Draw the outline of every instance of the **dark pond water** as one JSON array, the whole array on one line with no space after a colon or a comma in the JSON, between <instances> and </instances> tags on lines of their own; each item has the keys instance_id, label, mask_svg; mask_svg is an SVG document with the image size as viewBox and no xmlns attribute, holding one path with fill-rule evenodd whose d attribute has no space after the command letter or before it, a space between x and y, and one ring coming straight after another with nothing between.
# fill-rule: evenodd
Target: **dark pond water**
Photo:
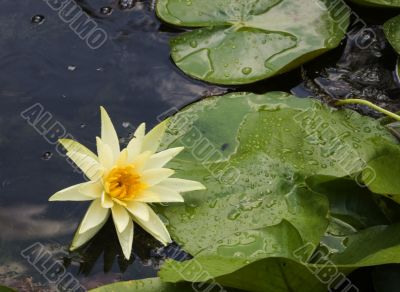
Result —
<instances>
[{"instance_id":1,"label":"dark pond water","mask_svg":"<svg viewBox=\"0 0 400 292\"><path fill-rule=\"evenodd\" d=\"M157 265L169 252L158 249L159 245L143 232L135 233L134 256L130 262L123 261L111 223L83 249L73 254L65 253L74 232L87 207L86 203L70 202L48 203L49 196L58 190L83 181L82 175L73 169L52 143L49 128L57 122L80 142L94 150L96 136L100 132L99 105L106 106L124 143L140 122L147 122L150 127L156 124L158 117L206 96L237 90L264 92L271 90L292 90L302 96L313 94L320 98L343 97L343 92L352 92L370 99L380 96L378 101L397 110L398 82L393 74L395 55L385 41L377 41L378 45L369 52L354 52L350 43L346 50L344 45L307 65L277 78L241 88L226 88L210 85L190 79L182 74L169 59L168 39L178 31L160 23L155 16L150 1L84 0L75 2L108 34L105 42L99 49L91 49L88 44L97 44L78 37L64 20L42 0L0 0L0 232L0 283L16 287L23 291L47 291L52 289L38 265L31 265L24 255L35 247L42 247L50 252L52 261L63 259L66 268L86 289L123 279L139 279L156 275ZM20 114L37 102L51 118L35 130ZM371 24L380 24L394 14L383 10L372 15L357 7L357 12ZM367 86L370 91L362 91Z\"/></svg>"}]
</instances>

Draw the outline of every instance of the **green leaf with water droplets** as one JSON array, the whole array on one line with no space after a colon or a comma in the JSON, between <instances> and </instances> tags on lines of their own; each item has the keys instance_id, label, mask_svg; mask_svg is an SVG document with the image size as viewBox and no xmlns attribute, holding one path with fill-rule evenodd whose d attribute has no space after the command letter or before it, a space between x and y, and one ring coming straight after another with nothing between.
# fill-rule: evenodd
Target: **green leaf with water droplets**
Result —
<instances>
[{"instance_id":1,"label":"green leaf with water droplets","mask_svg":"<svg viewBox=\"0 0 400 292\"><path fill-rule=\"evenodd\" d=\"M384 30L386 37L395 50L400 54L400 15L398 16L393 18L387 21L384 25ZM399 8L400 6L400 1L398 1L399 3Z\"/></svg>"},{"instance_id":2,"label":"green leaf with water droplets","mask_svg":"<svg viewBox=\"0 0 400 292\"><path fill-rule=\"evenodd\" d=\"M184 204L175 204L160 209L172 236L189 253L196 255L219 246L224 240L242 237L244 232L277 225L285 221L297 231L303 242L318 243L328 225L328 202L325 196L313 191L307 184L308 178L322 176L359 178L361 173L368 167L368 162L380 156L381 152L391 146L400 149L395 138L376 121L352 111L332 109L312 99L300 99L281 92L274 92L262 95L239 93L205 99L186 108L170 119L169 128L163 142L164 148L184 146L185 150L167 166L176 170L176 176L203 182L208 190L186 193ZM271 246L265 246L266 254L271 252ZM287 255L287 251L281 250L282 255ZM255 236L255 241L262 237Z\"/></svg>"},{"instance_id":3,"label":"green leaf with water droplets","mask_svg":"<svg viewBox=\"0 0 400 292\"><path fill-rule=\"evenodd\" d=\"M166 283L162 282L159 278L147 278L149 279L140 280L124 281L111 284L107 285L94 289L90 290L90 292L116 292L114 291L123 292L188 292L195 291L192 287L192 283L184 283L174 284ZM229 292L240 292L240 290L232 289L224 289L224 291ZM203 285L208 285L207 283Z\"/></svg>"},{"instance_id":4,"label":"green leaf with water droplets","mask_svg":"<svg viewBox=\"0 0 400 292\"><path fill-rule=\"evenodd\" d=\"M336 242L335 244L324 242L324 249L329 249L327 254L325 250L326 257L318 258L318 263L322 265L327 261L331 262L331 264L340 267L356 268L363 267L395 263L400 263L400 223L396 223L391 225L386 225L374 226L349 235L337 236L336 240L341 242L340 247Z\"/></svg>"},{"instance_id":5,"label":"green leaf with water droplets","mask_svg":"<svg viewBox=\"0 0 400 292\"><path fill-rule=\"evenodd\" d=\"M349 23L349 9L344 3L333 0L179 0L157 0L157 15L166 22L177 26L198 28L191 31L183 33L170 41L172 58L179 68L192 77L213 83L222 84L246 84L261 80L289 70L337 46L343 38Z\"/></svg>"},{"instance_id":6,"label":"green leaf with water droplets","mask_svg":"<svg viewBox=\"0 0 400 292\"><path fill-rule=\"evenodd\" d=\"M384 205L390 203L392 206L396 204L372 193L368 188L362 187L355 181L349 178L340 178L340 179L328 177L313 177L307 180L307 184L315 191L328 196L330 207L330 225L327 231L329 233L326 240L330 240L329 235L343 235L350 234L372 226L392 224L392 216L385 213Z\"/></svg>"},{"instance_id":7,"label":"green leaf with water droplets","mask_svg":"<svg viewBox=\"0 0 400 292\"><path fill-rule=\"evenodd\" d=\"M377 193L382 194L395 201L400 204L400 152L398 146L388 145L385 149L381 149L377 154L374 159L368 162L369 170L363 173L364 181L369 181L368 186L373 192Z\"/></svg>"},{"instance_id":8,"label":"green leaf with water droplets","mask_svg":"<svg viewBox=\"0 0 400 292\"><path fill-rule=\"evenodd\" d=\"M163 281L174 283L184 281L198 282L202 283L208 281L215 285L216 283L228 287L233 287L250 291L276 292L297 291L301 292L320 291L326 291L326 287L322 284L301 264L296 263L297 259L293 251L301 249L304 244L302 238L293 226L285 220L277 225L244 232L240 234L235 234L220 241L218 245L202 251L192 260L181 262L169 260L163 265L159 275ZM308 257L313 250L306 251Z\"/></svg>"},{"instance_id":9,"label":"green leaf with water droplets","mask_svg":"<svg viewBox=\"0 0 400 292\"><path fill-rule=\"evenodd\" d=\"M371 200L371 192L358 190L355 181L361 182L369 165L389 149L400 153L398 142L378 121L349 110L335 110L313 99L301 99L282 92L273 92L262 95L247 93L237 93L204 99L187 107L169 119L167 132L162 143L162 148L184 146L185 150L167 166L176 170L176 176L201 182L208 188L204 191L186 193L184 204L172 204L158 209L175 241L202 263L206 272L199 281L209 280L208 276L230 278L235 288L244 288L228 276L234 274L239 277L241 270L272 258L284 258L292 261L297 260L293 252L306 243L317 246L328 229L328 218L336 217L359 228L388 222L378 207ZM365 214L360 204L340 206L345 197L330 198L330 193L324 190L322 183L341 179L350 181L351 185L343 184L343 188L351 193L356 190L365 196L366 204L364 209L371 211L373 216L368 220L364 219ZM166 281L191 280L165 266L160 275ZM397 179L393 176L382 177L386 184ZM312 279L309 275L298 272L291 275L301 275L300 279ZM328 197L331 203L332 213L328 213ZM310 256L314 249L310 249L305 256ZM280 291L287 291L288 286L283 286ZM278 287L281 279L276 279ZM336 188L337 192L344 191Z\"/></svg>"},{"instance_id":10,"label":"green leaf with water droplets","mask_svg":"<svg viewBox=\"0 0 400 292\"><path fill-rule=\"evenodd\" d=\"M94 289L90 290L92 292L106 292L119 291L124 292L122 291L139 292L151 292L155 291L166 292L173 292L186 291L184 290L178 290L176 285L163 283L159 278L148 278L150 279L126 281L115 283L107 285Z\"/></svg>"},{"instance_id":11,"label":"green leaf with water droplets","mask_svg":"<svg viewBox=\"0 0 400 292\"><path fill-rule=\"evenodd\" d=\"M246 263L236 258L229 258L216 256L197 257L190 261L180 262L169 260L164 264L160 273L162 279L171 282L176 282L184 280L192 279L196 276L208 276L210 285L222 285L225 287L237 287L246 291L263 292L285 292L289 291L304 292L323 292L327 291L327 286L320 281L310 272L306 266L295 261L281 258L267 258L249 263ZM233 267L237 268L234 272L220 276L215 276L221 273L232 270ZM213 291L221 291L217 289ZM204 284L203 287L208 287Z\"/></svg>"}]
</instances>

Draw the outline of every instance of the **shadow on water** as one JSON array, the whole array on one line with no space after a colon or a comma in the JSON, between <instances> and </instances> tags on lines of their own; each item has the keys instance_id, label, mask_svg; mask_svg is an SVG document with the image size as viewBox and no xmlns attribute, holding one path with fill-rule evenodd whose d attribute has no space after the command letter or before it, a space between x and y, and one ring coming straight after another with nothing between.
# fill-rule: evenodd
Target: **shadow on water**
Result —
<instances>
[{"instance_id":1,"label":"shadow on water","mask_svg":"<svg viewBox=\"0 0 400 292\"><path fill-rule=\"evenodd\" d=\"M111 222L88 244L74 253L66 252L75 230L87 207L86 203L62 202L48 204L49 196L60 189L83 181L83 177L58 152L48 129L56 123L67 133L93 150L96 136L100 132L99 105L105 105L114 121L122 143L126 143L138 124L144 121L151 127L157 123L157 118L206 96L222 94L234 89L207 84L185 77L169 60L168 39L178 31L159 22L155 16L150 1L120 0L87 0L75 1L107 34L107 41L99 49L89 49L86 40L81 40L45 1L29 0L22 1L0 0L0 65L2 69L0 76L0 206L0 283L16 287L23 291L48 291L51 285L43 276L44 270L29 262L28 253L43 248L49 251L54 262L62 260L64 268L87 288L123 279L137 279L155 276L159 264L167 257L175 257L176 245L161 250L159 244L139 228L136 229L132 260L124 261ZM292 91L301 96L312 95L321 99L342 98L341 92L355 92L369 98L379 92L386 96L382 102L397 107L398 87L393 74L395 55L389 46L384 45L381 57L376 56L376 62L357 64L362 58L359 53L352 53L352 46L344 44L340 47L300 68L283 75L248 86L242 86L235 89L260 93L272 90ZM48 121L32 126L20 114L37 102L43 111L51 116ZM371 16L363 9L355 8L373 24L380 24L392 15L385 12L379 14L379 23L374 23L375 14ZM367 86L369 92L356 92ZM382 81L387 82L382 89Z\"/></svg>"}]
</instances>

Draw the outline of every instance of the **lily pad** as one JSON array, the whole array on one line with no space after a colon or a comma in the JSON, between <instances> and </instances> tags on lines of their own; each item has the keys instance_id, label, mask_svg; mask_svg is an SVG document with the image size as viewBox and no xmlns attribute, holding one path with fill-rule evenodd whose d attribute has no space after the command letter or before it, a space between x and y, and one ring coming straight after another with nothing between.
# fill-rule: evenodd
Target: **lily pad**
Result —
<instances>
[{"instance_id":1,"label":"lily pad","mask_svg":"<svg viewBox=\"0 0 400 292\"><path fill-rule=\"evenodd\" d=\"M160 275L163 280L171 282L188 281L206 281L216 277L223 285L243 289L246 282L256 283L250 291L268 291L266 282L255 280L267 276L263 271L275 270L283 262L293 268L277 271L268 283L275 283L271 291L286 291L290 288L295 290L308 281L307 287L316 287L312 291L324 291L321 285L302 264L296 263L295 251L305 245L317 246L328 228L328 198L335 216L345 222L351 219L355 225L364 228L376 224L388 223L387 219L372 200L370 191L358 191L361 175L369 167L369 163L380 157L385 150L400 152L397 140L377 121L350 110L338 110L328 107L313 99L301 99L282 92L274 92L261 95L238 93L205 99L182 110L168 121L169 127L163 142L163 147L185 146L185 150L169 165L181 177L201 181L208 190L186 194L184 204L173 205L159 209L174 240L195 257L192 261L181 263L170 261L162 268ZM342 179L342 189L336 188L336 192L359 192L350 204L343 206L344 197L330 198L329 186L322 186L323 182ZM357 199L361 200L362 194L374 217L366 220ZM391 176L378 183L380 186L398 179ZM306 260L315 251L312 247L303 253ZM255 281L246 281L244 275L252 275ZM354 267L344 265L344 271L351 271ZM200 275L192 272L200 268ZM283 286L282 279L287 280Z\"/></svg>"},{"instance_id":2,"label":"lily pad","mask_svg":"<svg viewBox=\"0 0 400 292\"><path fill-rule=\"evenodd\" d=\"M373 170L373 180L370 182L368 187L374 192L378 193L383 194L392 199L398 203L400 203L400 153L397 146L388 146L382 152L377 154L375 158L368 162L368 166Z\"/></svg>"},{"instance_id":3,"label":"lily pad","mask_svg":"<svg viewBox=\"0 0 400 292\"><path fill-rule=\"evenodd\" d=\"M298 249L304 244L299 234L293 226L284 220L279 225L257 229L235 234L220 241L217 246L213 246L200 252L191 263L193 267L191 269L187 264L191 262L177 263L172 270L164 267L160 273L161 277L174 282L180 281L184 279L191 282L204 282L216 277L231 273L253 262L269 257L283 257L295 259L291 251ZM196 267L198 268L198 262L201 262L201 268L208 273L193 273ZM221 265L215 265L217 261ZM224 267L223 263L227 264Z\"/></svg>"},{"instance_id":4,"label":"lily pad","mask_svg":"<svg viewBox=\"0 0 400 292\"><path fill-rule=\"evenodd\" d=\"M228 254L215 251L206 255L199 255L190 261L178 262L169 259L161 270L160 275L161 279L167 282L177 283L181 281L209 281L229 287L241 288L247 291L274 292L299 291L318 292L327 291L327 287L341 286L340 283L346 274L359 267L372 266L390 263L399 263L400 259L399 255L400 243L399 231L400 225L399 223L388 226L376 226L359 232L353 227L340 229L346 231L350 230L351 234L335 235L330 234L330 241L323 240L323 248L319 248L313 256L309 258L308 251L313 249L313 245L307 244L300 247L284 258L277 258L272 255L264 256L260 255L258 260L253 260L254 256L241 257L240 255ZM332 211L358 219L362 218L364 212L361 208L360 196L365 195L367 203L367 209L375 214L372 224L386 220L377 211L377 206L370 202L368 196L362 193L362 188L354 186L350 180L335 181L335 185L340 185L348 198L344 205L342 193L337 188L331 189L326 185L320 188L321 191L325 190L329 193ZM281 244L289 250L299 242L294 238L286 237L287 241L282 240ZM344 282L342 288L348 287L352 284ZM243 254L243 249L238 248L235 252ZM333 199L336 190L338 197ZM251 243L245 249L251 249ZM337 214L333 219L340 218ZM347 220L343 220L343 227ZM328 232L333 232L331 228Z\"/></svg>"},{"instance_id":5,"label":"lily pad","mask_svg":"<svg viewBox=\"0 0 400 292\"><path fill-rule=\"evenodd\" d=\"M186 291L182 284L179 285L163 283L159 278L147 278L149 279L139 280L125 281L111 284L107 285L94 289L90 290L92 292L109 292L118 291L125 292L123 291L136 292L152 292L156 291L163 292L175 292Z\"/></svg>"},{"instance_id":6,"label":"lily pad","mask_svg":"<svg viewBox=\"0 0 400 292\"><path fill-rule=\"evenodd\" d=\"M322 178L313 177L312 179L307 181L308 185L315 191L328 197L330 205L330 217L331 223L328 230L331 234L333 229L335 229L335 234L346 235L373 226L392 224L391 218L386 215L381 205L382 201L367 188L359 186L357 182L348 178L342 179L337 179L325 178L325 182Z\"/></svg>"},{"instance_id":7,"label":"lily pad","mask_svg":"<svg viewBox=\"0 0 400 292\"><path fill-rule=\"evenodd\" d=\"M307 259L307 252L303 254L307 246L297 249L293 254L299 257L296 261L292 259L275 258L271 257L247 263L236 257L221 256L217 254L205 256L198 256L191 260L184 262L167 261L160 273L161 278L165 281L176 283L185 280L203 281L211 280L227 287L234 287L256 292L272 292L301 291L318 292L327 291L327 287L338 285L335 279L343 280L343 276L356 268L400 262L400 223L389 226L376 226L352 235L341 238L344 248L343 250L338 250L334 246L318 250L319 254L314 254L315 263L300 262L300 258Z\"/></svg>"},{"instance_id":8,"label":"lily pad","mask_svg":"<svg viewBox=\"0 0 400 292\"><path fill-rule=\"evenodd\" d=\"M202 182L208 190L190 193L185 196L185 203L166 207L159 210L163 216L173 237L185 250L194 255L226 245L225 241L238 242L245 232L277 225L285 221L297 231L302 241L317 244L327 228L328 201L325 196L312 191L307 185L307 179L318 176L349 177L356 179L380 153L391 146L400 151L397 140L376 121L349 110L337 110L327 107L312 99L300 99L281 92L276 92L263 95L247 94L233 94L205 99L188 107L170 119L167 134L163 142L164 147L185 146L185 150L167 167L177 170L177 176ZM263 239L259 235L255 235L255 241ZM266 247L266 254L270 253L270 248ZM280 249L283 256L288 252Z\"/></svg>"},{"instance_id":9,"label":"lily pad","mask_svg":"<svg viewBox=\"0 0 400 292\"><path fill-rule=\"evenodd\" d=\"M327 259L336 266L341 267L352 267L354 268L387 264L400 263L400 223L389 225L375 226L347 236L337 237L343 243L342 248L337 248L337 244L333 247L327 246L329 249L329 253Z\"/></svg>"},{"instance_id":10,"label":"lily pad","mask_svg":"<svg viewBox=\"0 0 400 292\"><path fill-rule=\"evenodd\" d=\"M182 283L176 284L166 283L162 282L159 278L147 278L149 279L140 280L124 281L106 285L89 291L94 292L112 292L116 291L125 292L178 292L184 292L197 291L192 288L193 283ZM224 291L229 292L241 292L241 290L233 289L225 289L224 287ZM203 285L209 285L208 283Z\"/></svg>"},{"instance_id":11,"label":"lily pad","mask_svg":"<svg viewBox=\"0 0 400 292\"><path fill-rule=\"evenodd\" d=\"M156 10L159 17L166 22L178 26L199 28L192 31L183 33L171 40L172 58L179 68L192 77L213 83L222 84L246 84L261 80L289 70L337 46L343 38L349 23L349 9L344 3L332 0L190 0L158 0Z\"/></svg>"},{"instance_id":12,"label":"lily pad","mask_svg":"<svg viewBox=\"0 0 400 292\"><path fill-rule=\"evenodd\" d=\"M237 287L246 291L263 292L285 292L289 291L304 292L323 292L327 291L327 286L319 281L307 268L305 265L291 260L278 258L270 258L246 264L239 265L240 259L213 256L199 257L187 262L179 263L181 262L168 261L162 269L161 276L163 280L171 282L177 282L189 277L180 271L191 271L193 275L207 275L212 283L217 283L226 287ZM214 274L215 269L219 269L220 273L230 270L232 265L241 268L232 273L217 277L218 273Z\"/></svg>"},{"instance_id":13,"label":"lily pad","mask_svg":"<svg viewBox=\"0 0 400 292\"><path fill-rule=\"evenodd\" d=\"M395 50L400 54L400 15L399 15L387 21L384 25L384 30L386 37ZM398 1L399 5L400 8L400 1Z\"/></svg>"},{"instance_id":14,"label":"lily pad","mask_svg":"<svg viewBox=\"0 0 400 292\"><path fill-rule=\"evenodd\" d=\"M169 260L163 265L159 275L163 281L177 283L183 281L198 283L210 282L217 283L226 287L232 287L250 291L276 292L295 291L326 291L326 287L317 280L307 269L303 264L298 264L293 251L300 249L304 244L296 229L287 222L284 221L278 225L257 230L249 230L241 234L240 238L233 236L224 240L217 248L204 250L192 260L181 262ZM275 258L283 256L287 259Z\"/></svg>"}]
</instances>

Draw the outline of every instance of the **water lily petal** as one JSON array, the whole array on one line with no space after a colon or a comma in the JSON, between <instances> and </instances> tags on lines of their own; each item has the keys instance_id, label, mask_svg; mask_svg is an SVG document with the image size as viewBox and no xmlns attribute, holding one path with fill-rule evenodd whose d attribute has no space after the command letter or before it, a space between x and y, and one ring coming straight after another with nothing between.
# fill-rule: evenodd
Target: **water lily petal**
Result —
<instances>
[{"instance_id":1,"label":"water lily petal","mask_svg":"<svg viewBox=\"0 0 400 292\"><path fill-rule=\"evenodd\" d=\"M102 182L98 180L99 181L91 181L86 183L82 183L81 187L79 189L80 192L85 195L91 197L95 199L100 198L103 191L103 186Z\"/></svg>"},{"instance_id":2,"label":"water lily petal","mask_svg":"<svg viewBox=\"0 0 400 292\"><path fill-rule=\"evenodd\" d=\"M120 232L124 231L127 226L129 221L131 221L131 219L126 209L118 204L113 204L115 205L111 208L113 220L114 220L114 223L118 231Z\"/></svg>"},{"instance_id":3,"label":"water lily petal","mask_svg":"<svg viewBox=\"0 0 400 292\"><path fill-rule=\"evenodd\" d=\"M128 203L126 208L130 213L136 217L137 217L144 221L148 221L149 219L149 208L147 205L147 204L135 201L132 201Z\"/></svg>"},{"instance_id":4,"label":"water lily petal","mask_svg":"<svg viewBox=\"0 0 400 292\"><path fill-rule=\"evenodd\" d=\"M170 235L164 224L155 212L149 207L149 219L146 221L141 219L137 217L134 218L135 222L139 224L145 231L149 233L155 238L165 245L172 242Z\"/></svg>"},{"instance_id":5,"label":"water lily petal","mask_svg":"<svg viewBox=\"0 0 400 292\"><path fill-rule=\"evenodd\" d=\"M127 149L126 148L121 151L119 156L116 161L115 164L121 166L126 164L127 163L128 153Z\"/></svg>"},{"instance_id":6,"label":"water lily petal","mask_svg":"<svg viewBox=\"0 0 400 292\"><path fill-rule=\"evenodd\" d=\"M147 185L152 186L159 183L174 174L174 170L169 169L165 168L160 168L156 169L151 169L143 171L141 175L143 180Z\"/></svg>"},{"instance_id":7,"label":"water lily petal","mask_svg":"<svg viewBox=\"0 0 400 292\"><path fill-rule=\"evenodd\" d=\"M93 180L97 180L101 176L102 172L102 168L98 161L98 157L91 151L87 148L81 144L73 140L69 139L60 139L59 141L63 147L67 150L67 155L85 174L89 179Z\"/></svg>"},{"instance_id":8,"label":"water lily petal","mask_svg":"<svg viewBox=\"0 0 400 292\"><path fill-rule=\"evenodd\" d=\"M146 165L145 169L161 168L164 166L184 149L184 147L178 147L174 148L171 148L161 152L152 155Z\"/></svg>"},{"instance_id":9,"label":"water lily petal","mask_svg":"<svg viewBox=\"0 0 400 292\"><path fill-rule=\"evenodd\" d=\"M109 213L109 209L106 209L101 206L101 199L97 199L92 202L84 217L78 230L79 233L82 234L98 225L101 221L102 222Z\"/></svg>"},{"instance_id":10,"label":"water lily petal","mask_svg":"<svg viewBox=\"0 0 400 292\"><path fill-rule=\"evenodd\" d=\"M145 135L145 123L143 123L139 125L134 134L134 138L131 139L126 149L128 150L128 161L131 162L136 156L140 154L142 147L143 139Z\"/></svg>"},{"instance_id":11,"label":"water lily petal","mask_svg":"<svg viewBox=\"0 0 400 292\"><path fill-rule=\"evenodd\" d=\"M114 202L110 197L109 195L104 192L103 192L101 196L101 203L103 208L112 208L114 206Z\"/></svg>"},{"instance_id":12,"label":"water lily petal","mask_svg":"<svg viewBox=\"0 0 400 292\"><path fill-rule=\"evenodd\" d=\"M59 191L49 198L49 201L86 201L93 200L97 198L101 195L102 188L101 183L97 182L84 182L86 183L77 184Z\"/></svg>"},{"instance_id":13,"label":"water lily petal","mask_svg":"<svg viewBox=\"0 0 400 292\"><path fill-rule=\"evenodd\" d=\"M161 186L166 187L175 190L179 192L186 192L207 189L204 185L199 182L190 180L175 178L167 178L158 184L158 186Z\"/></svg>"},{"instance_id":14,"label":"water lily petal","mask_svg":"<svg viewBox=\"0 0 400 292\"><path fill-rule=\"evenodd\" d=\"M125 258L129 260L131 256L133 239L134 231L134 227L133 223L131 219L129 219L128 223L125 229L121 232L117 231L118 240L119 240Z\"/></svg>"},{"instance_id":15,"label":"water lily petal","mask_svg":"<svg viewBox=\"0 0 400 292\"><path fill-rule=\"evenodd\" d=\"M91 151L86 147L78 142L75 141L70 139L59 139L59 143L69 152L77 152L90 157L94 159L95 160L97 160L97 156Z\"/></svg>"},{"instance_id":16,"label":"water lily petal","mask_svg":"<svg viewBox=\"0 0 400 292\"><path fill-rule=\"evenodd\" d=\"M96 141L98 156L99 161L102 166L107 170L111 169L113 167L114 163L114 159L113 152L111 148L108 144L106 144L98 137L96 137Z\"/></svg>"},{"instance_id":17,"label":"water lily petal","mask_svg":"<svg viewBox=\"0 0 400 292\"><path fill-rule=\"evenodd\" d=\"M135 201L137 202L150 203L156 203L161 202L161 200L160 195L147 189L141 192L135 197Z\"/></svg>"},{"instance_id":18,"label":"water lily petal","mask_svg":"<svg viewBox=\"0 0 400 292\"><path fill-rule=\"evenodd\" d=\"M123 201L116 198L112 198L113 201L122 206L126 207L127 204Z\"/></svg>"},{"instance_id":19,"label":"water lily petal","mask_svg":"<svg viewBox=\"0 0 400 292\"><path fill-rule=\"evenodd\" d=\"M184 202L184 199L176 190L161 186L157 185L149 188L148 191L151 192L155 193L159 195L159 202Z\"/></svg>"},{"instance_id":20,"label":"water lily petal","mask_svg":"<svg viewBox=\"0 0 400 292\"><path fill-rule=\"evenodd\" d=\"M101 112L101 138L104 143L110 146L111 149L113 154L113 157L118 157L120 150L119 140L116 131L110 118L108 114L105 109L102 107L100 108Z\"/></svg>"},{"instance_id":21,"label":"water lily petal","mask_svg":"<svg viewBox=\"0 0 400 292\"><path fill-rule=\"evenodd\" d=\"M109 217L109 211L106 216L104 218L99 224L83 233L82 234L77 231L74 236L72 243L69 250L73 251L80 247L86 243L92 238L93 238L96 233L104 226L107 221ZM78 231L81 227L81 223L78 229Z\"/></svg>"},{"instance_id":22,"label":"water lily petal","mask_svg":"<svg viewBox=\"0 0 400 292\"><path fill-rule=\"evenodd\" d=\"M142 147L142 151L150 151L153 153L155 153L159 147L163 136L167 127L167 123L166 120L155 127L144 137Z\"/></svg>"},{"instance_id":23,"label":"water lily petal","mask_svg":"<svg viewBox=\"0 0 400 292\"><path fill-rule=\"evenodd\" d=\"M96 160L92 159L91 157L81 153L77 152L67 152L67 156L81 169L86 176L88 178L93 181L99 180L103 174L104 173L104 169L102 165Z\"/></svg>"},{"instance_id":24,"label":"water lily petal","mask_svg":"<svg viewBox=\"0 0 400 292\"><path fill-rule=\"evenodd\" d=\"M136 170L138 171L142 171L146 166L152 154L150 151L147 151L140 154L133 159L131 163L134 165Z\"/></svg>"}]
</instances>

